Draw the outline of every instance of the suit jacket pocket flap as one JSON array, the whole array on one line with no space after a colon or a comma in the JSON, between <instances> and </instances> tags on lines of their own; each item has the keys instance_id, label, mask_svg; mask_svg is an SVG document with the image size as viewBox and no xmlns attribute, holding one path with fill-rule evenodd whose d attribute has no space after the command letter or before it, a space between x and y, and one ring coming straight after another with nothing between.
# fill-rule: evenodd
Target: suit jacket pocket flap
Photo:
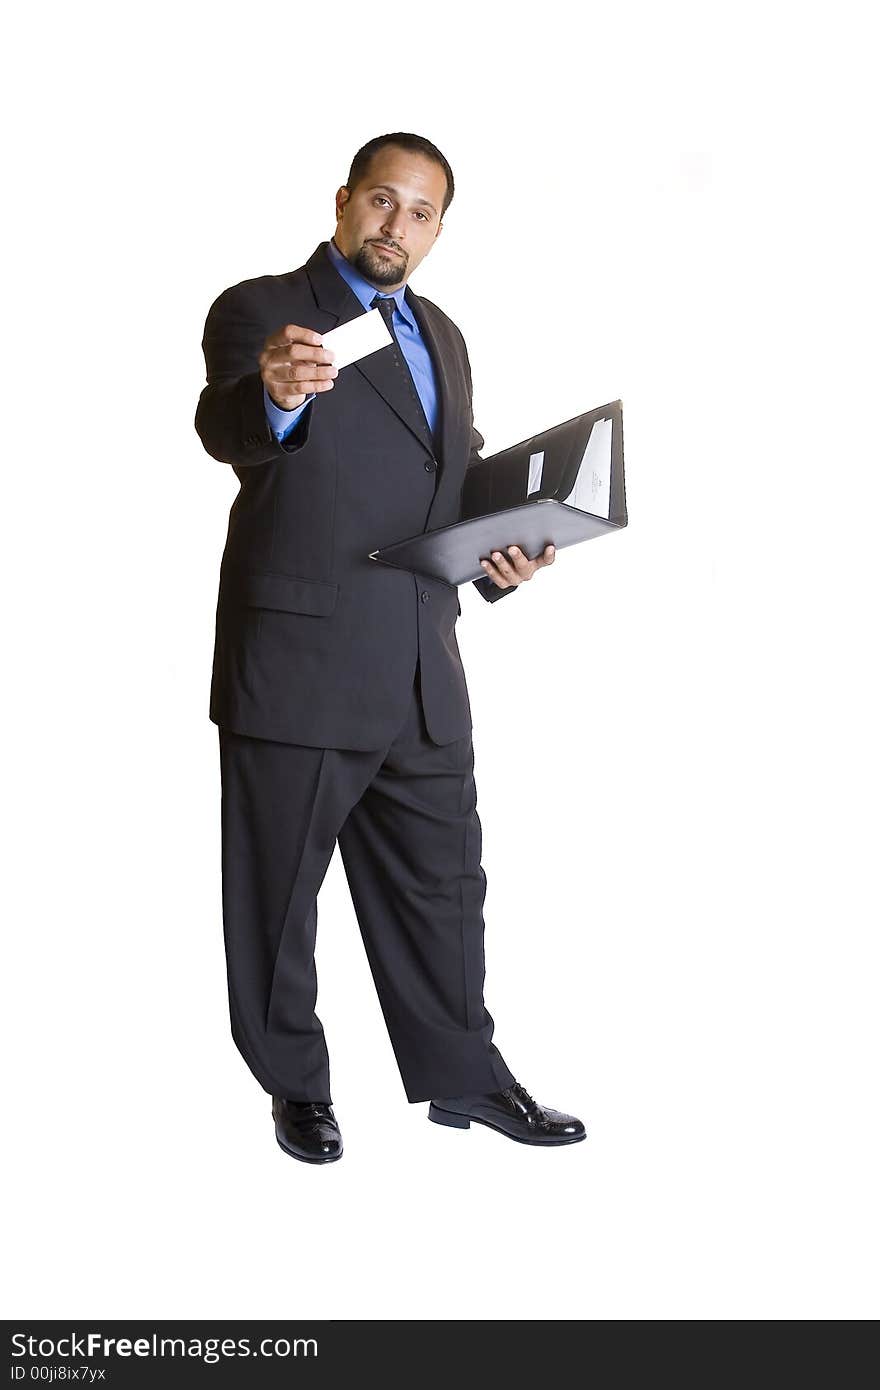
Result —
<instances>
[{"instance_id":1,"label":"suit jacket pocket flap","mask_svg":"<svg viewBox=\"0 0 880 1390\"><path fill-rule=\"evenodd\" d=\"M245 578L245 598L249 606L328 617L333 611L337 600L338 585L334 583L302 578L271 572L249 572Z\"/></svg>"}]
</instances>

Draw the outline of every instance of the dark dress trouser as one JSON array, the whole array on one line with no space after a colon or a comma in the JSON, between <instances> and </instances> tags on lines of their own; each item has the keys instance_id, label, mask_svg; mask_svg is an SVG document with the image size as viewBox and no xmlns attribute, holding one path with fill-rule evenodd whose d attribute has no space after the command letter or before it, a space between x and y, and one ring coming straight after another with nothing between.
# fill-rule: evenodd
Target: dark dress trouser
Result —
<instances>
[{"instance_id":1,"label":"dark dress trouser","mask_svg":"<svg viewBox=\"0 0 880 1390\"><path fill-rule=\"evenodd\" d=\"M317 896L337 841L367 956L408 1101L499 1091L515 1080L492 1041L494 1022L483 1004L485 875L481 865L482 835L477 813L472 736L439 747L432 743L423 724L418 666L406 719L389 747L373 751L324 749L264 740L220 729L223 915L232 1035L257 1080L271 1094L297 1101L331 1101L328 1053L316 1010L317 980L314 958L317 923Z\"/></svg>"}]
</instances>

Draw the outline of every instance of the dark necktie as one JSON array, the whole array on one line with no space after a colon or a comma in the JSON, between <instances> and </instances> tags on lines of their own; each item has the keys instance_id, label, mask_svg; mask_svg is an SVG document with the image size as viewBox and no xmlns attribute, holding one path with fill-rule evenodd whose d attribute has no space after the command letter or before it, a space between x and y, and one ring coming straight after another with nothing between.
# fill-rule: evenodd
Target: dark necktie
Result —
<instances>
[{"instance_id":1,"label":"dark necktie","mask_svg":"<svg viewBox=\"0 0 880 1390\"><path fill-rule=\"evenodd\" d=\"M405 380L408 391L415 405L419 420L423 423L427 438L433 442L433 436L420 398L414 384L413 378L393 326L393 317L395 302L393 296L382 296L377 293L371 302L371 308L378 308L392 337L392 351L398 371Z\"/></svg>"}]
</instances>

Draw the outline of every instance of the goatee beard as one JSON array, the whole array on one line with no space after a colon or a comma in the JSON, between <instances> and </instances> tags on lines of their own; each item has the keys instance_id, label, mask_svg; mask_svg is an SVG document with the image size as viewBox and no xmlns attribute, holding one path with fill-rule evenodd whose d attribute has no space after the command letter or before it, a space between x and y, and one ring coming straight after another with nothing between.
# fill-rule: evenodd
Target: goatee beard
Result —
<instances>
[{"instance_id":1,"label":"goatee beard","mask_svg":"<svg viewBox=\"0 0 880 1390\"><path fill-rule=\"evenodd\" d=\"M403 277L406 263L404 256L387 259L379 256L377 248L366 242L360 249L354 262L355 268L369 281L377 285L397 285Z\"/></svg>"}]
</instances>

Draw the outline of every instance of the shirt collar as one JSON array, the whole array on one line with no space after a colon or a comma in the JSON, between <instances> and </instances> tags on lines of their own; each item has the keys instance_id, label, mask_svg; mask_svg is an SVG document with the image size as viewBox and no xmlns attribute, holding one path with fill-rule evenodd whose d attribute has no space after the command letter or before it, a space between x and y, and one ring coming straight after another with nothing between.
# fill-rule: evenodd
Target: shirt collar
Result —
<instances>
[{"instance_id":1,"label":"shirt collar","mask_svg":"<svg viewBox=\"0 0 880 1390\"><path fill-rule=\"evenodd\" d=\"M327 256L359 300L365 310L369 310L373 299L377 293L394 299L397 310L412 328L416 327L412 313L404 298L406 285L401 285L390 297L368 282L340 251L332 238L327 245Z\"/></svg>"}]
</instances>

